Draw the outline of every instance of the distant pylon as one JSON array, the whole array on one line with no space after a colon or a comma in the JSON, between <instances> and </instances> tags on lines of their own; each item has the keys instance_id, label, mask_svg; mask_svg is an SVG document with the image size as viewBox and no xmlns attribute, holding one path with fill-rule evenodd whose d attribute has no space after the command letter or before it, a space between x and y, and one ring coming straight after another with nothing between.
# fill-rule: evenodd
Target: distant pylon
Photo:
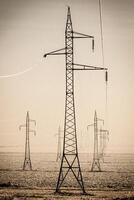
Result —
<instances>
[{"instance_id":1,"label":"distant pylon","mask_svg":"<svg viewBox=\"0 0 134 200\"><path fill-rule=\"evenodd\" d=\"M99 135L98 130L98 121L103 121L104 124L104 120L97 118L97 113L95 110L94 119L94 123L87 126L87 128L90 126L94 126L94 145L93 160L91 170L92 171L101 171L100 160L98 146L98 133Z\"/></svg>"},{"instance_id":2,"label":"distant pylon","mask_svg":"<svg viewBox=\"0 0 134 200\"><path fill-rule=\"evenodd\" d=\"M67 176L71 173L76 180L81 189L84 194L86 192L85 191L83 179L79 160L78 151L77 141L76 120L75 111L74 90L74 71L83 70L103 70L107 71L107 68L97 67L75 63L74 60L74 39L78 39L87 38L92 40L92 49L94 52L94 36L87 35L82 33L80 33L73 31L73 30L70 7L68 7L66 26L65 33L65 47L45 54L44 57L46 57L49 55L65 55L66 67L66 90L65 109L65 113L64 130L63 151L58 179L56 187L56 192L60 192L60 190L64 183Z\"/></svg>"},{"instance_id":3,"label":"distant pylon","mask_svg":"<svg viewBox=\"0 0 134 200\"><path fill-rule=\"evenodd\" d=\"M100 131L100 157L103 161L104 163L104 156L107 143L107 141L109 138L108 139L109 131L101 128Z\"/></svg>"},{"instance_id":4,"label":"distant pylon","mask_svg":"<svg viewBox=\"0 0 134 200\"><path fill-rule=\"evenodd\" d=\"M59 125L58 132L58 142L57 153L56 162L60 161L62 157L61 150L61 129Z\"/></svg>"},{"instance_id":5,"label":"distant pylon","mask_svg":"<svg viewBox=\"0 0 134 200\"><path fill-rule=\"evenodd\" d=\"M27 110L26 120L26 124L22 125L19 126L19 130L24 127L26 130L26 134L25 149L25 156L23 166L23 170L32 170L32 165L30 155L30 145L29 134L30 132L34 132L34 136L36 134L35 130L31 130L30 127L30 122L34 122L36 126L36 122L35 120L31 120L29 117L29 113Z\"/></svg>"}]
</instances>

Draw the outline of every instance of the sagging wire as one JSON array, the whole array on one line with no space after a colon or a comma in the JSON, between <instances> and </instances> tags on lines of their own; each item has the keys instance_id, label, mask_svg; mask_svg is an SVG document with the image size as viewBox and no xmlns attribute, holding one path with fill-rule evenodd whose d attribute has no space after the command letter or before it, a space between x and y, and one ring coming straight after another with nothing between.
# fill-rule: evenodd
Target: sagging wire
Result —
<instances>
[{"instance_id":1,"label":"sagging wire","mask_svg":"<svg viewBox=\"0 0 134 200\"><path fill-rule=\"evenodd\" d=\"M102 15L102 5L101 0L99 0L99 8L100 20L100 24L101 38L101 42L102 56L102 62L103 68L105 63L104 56L104 45L103 30ZM106 128L108 125L108 72L106 69L105 74L105 78L106 86L106 90L105 105L105 109L106 123Z\"/></svg>"},{"instance_id":2,"label":"sagging wire","mask_svg":"<svg viewBox=\"0 0 134 200\"><path fill-rule=\"evenodd\" d=\"M13 78L24 74L30 71L36 67L39 66L40 63L38 61L37 64L35 66L27 68L26 70L15 73L11 74L4 75L0 75L0 79L11 78Z\"/></svg>"}]
</instances>

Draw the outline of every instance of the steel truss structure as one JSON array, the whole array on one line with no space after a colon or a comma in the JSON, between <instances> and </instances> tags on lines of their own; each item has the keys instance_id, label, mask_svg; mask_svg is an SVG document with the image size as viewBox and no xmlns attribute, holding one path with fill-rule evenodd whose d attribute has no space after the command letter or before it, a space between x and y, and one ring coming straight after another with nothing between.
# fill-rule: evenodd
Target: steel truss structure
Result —
<instances>
[{"instance_id":1,"label":"steel truss structure","mask_svg":"<svg viewBox=\"0 0 134 200\"><path fill-rule=\"evenodd\" d=\"M62 157L61 150L61 137L62 139L61 134L61 129L59 125L58 131L58 135L57 133L58 137L58 142L57 153L56 162L60 161Z\"/></svg>"},{"instance_id":2,"label":"steel truss structure","mask_svg":"<svg viewBox=\"0 0 134 200\"><path fill-rule=\"evenodd\" d=\"M23 170L32 170L32 165L30 155L30 146L29 133L32 132L33 132L35 136L36 133L35 130L31 130L30 127L30 122L34 122L35 126L36 125L36 121L35 120L31 120L29 117L29 113L27 110L26 120L26 124L22 125L19 126L19 130L21 130L21 128L25 128L26 129L26 133L25 148L25 156L23 166Z\"/></svg>"},{"instance_id":3,"label":"steel truss structure","mask_svg":"<svg viewBox=\"0 0 134 200\"><path fill-rule=\"evenodd\" d=\"M102 159L104 163L104 159L104 158L106 146L107 146L107 142L109 139L109 131L105 129L102 129L101 127L100 132L100 157L99 155L100 159Z\"/></svg>"},{"instance_id":4,"label":"steel truss structure","mask_svg":"<svg viewBox=\"0 0 134 200\"><path fill-rule=\"evenodd\" d=\"M72 172L73 175L81 189L84 194L85 190L82 175L79 158L78 153L77 141L76 126L75 104L74 97L74 71L77 70L103 70L107 71L107 68L97 67L79 64L74 63L74 39L84 38L88 38L92 40L92 48L94 51L94 37L92 36L76 32L73 31L73 29L71 17L70 7L68 7L66 26L65 33L65 48L62 48L58 50L47 53L43 56L45 57L49 55L65 55L66 69L66 89L65 110L65 115L64 128L63 149L63 154L62 156L60 169L57 183L56 188L56 192L60 192L61 187L62 187L65 180L69 173Z\"/></svg>"},{"instance_id":5,"label":"steel truss structure","mask_svg":"<svg viewBox=\"0 0 134 200\"><path fill-rule=\"evenodd\" d=\"M101 171L100 160L99 146L98 143L99 145L98 141L99 137L97 136L99 136L98 121L102 121L104 125L104 120L97 118L97 113L95 110L94 119L94 123L87 126L87 128L90 126L94 126L94 145L93 160L91 170L92 171L99 171L99 172Z\"/></svg>"}]
</instances>

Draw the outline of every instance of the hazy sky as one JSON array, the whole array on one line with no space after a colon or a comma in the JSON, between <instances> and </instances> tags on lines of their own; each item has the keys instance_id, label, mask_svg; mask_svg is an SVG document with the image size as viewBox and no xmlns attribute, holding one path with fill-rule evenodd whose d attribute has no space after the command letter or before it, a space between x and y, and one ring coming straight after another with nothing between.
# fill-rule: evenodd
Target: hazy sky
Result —
<instances>
[{"instance_id":1,"label":"hazy sky","mask_svg":"<svg viewBox=\"0 0 134 200\"><path fill-rule=\"evenodd\" d=\"M99 7L98 0L22 0L0 0L0 97L0 151L24 151L25 131L18 132L18 125L25 123L26 111L29 110L31 118L37 121L36 129L37 133L36 138L32 133L30 137L31 143L31 150L35 152L46 151L56 152L57 146L57 134L59 124L63 130L64 118L65 90L65 60L64 56L51 56L43 58L44 53L65 47L64 46L64 35L67 12L67 5L71 7L73 27L75 31L95 36L95 53L91 52L91 41L87 39L75 41L75 63L102 66L101 38L100 34L99 11ZM110 132L110 137L107 151L112 152L134 152L134 61L133 57L134 47L134 0L102 0L103 29L104 45L105 65L109 71L108 96L108 121L107 126ZM75 72L75 98L78 144L80 151L93 152L93 131L92 127L87 133L86 125L93 122L95 108L99 118L106 119L105 106L105 89L104 72L86 71ZM8 75L19 73L18 76L7 77ZM34 129L33 124L30 128Z\"/></svg>"}]
</instances>

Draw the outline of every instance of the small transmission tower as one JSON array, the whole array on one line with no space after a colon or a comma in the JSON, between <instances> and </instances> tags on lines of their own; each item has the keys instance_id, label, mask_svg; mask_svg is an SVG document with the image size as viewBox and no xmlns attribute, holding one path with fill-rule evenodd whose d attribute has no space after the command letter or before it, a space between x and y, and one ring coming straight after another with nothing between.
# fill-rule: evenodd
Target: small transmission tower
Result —
<instances>
[{"instance_id":1,"label":"small transmission tower","mask_svg":"<svg viewBox=\"0 0 134 200\"><path fill-rule=\"evenodd\" d=\"M35 130L31 130L30 127L30 122L34 122L35 126L36 125L36 121L35 120L31 120L29 117L29 113L27 110L26 120L26 124L22 125L19 126L19 130L21 130L21 128L25 128L26 130L26 134L25 149L25 155L23 167L23 170L32 170L32 167L30 155L30 146L29 133L32 132L33 132L35 136L36 133Z\"/></svg>"},{"instance_id":2,"label":"small transmission tower","mask_svg":"<svg viewBox=\"0 0 134 200\"><path fill-rule=\"evenodd\" d=\"M98 130L99 132L98 127L98 121L103 121L104 124L104 120L97 118L97 113L95 110L94 119L94 123L87 126L87 128L90 126L94 126L94 147L93 160L92 164L91 171L101 171L100 162L99 152L98 147L98 134L99 136Z\"/></svg>"},{"instance_id":3,"label":"small transmission tower","mask_svg":"<svg viewBox=\"0 0 134 200\"><path fill-rule=\"evenodd\" d=\"M104 156L105 150L107 143L106 141L110 138L108 137L109 135L109 131L101 128L100 131L100 157L103 161L104 163Z\"/></svg>"},{"instance_id":4,"label":"small transmission tower","mask_svg":"<svg viewBox=\"0 0 134 200\"><path fill-rule=\"evenodd\" d=\"M78 184L83 192L84 194L85 192L84 185L82 175L79 159L78 152L77 140L76 123L75 109L74 92L74 71L77 70L107 70L107 68L96 67L87 65L77 64L74 61L74 38L78 39L87 38L92 40L92 50L94 50L94 37L92 36L76 32L73 31L73 30L70 7L68 7L67 18L65 32L65 47L58 50L53 51L46 54L43 56L45 57L49 55L65 55L66 67L66 89L65 110L65 114L64 131L63 148L63 152L60 169L57 183L56 188L56 192L60 192L60 188L62 187L65 180L71 171Z\"/></svg>"},{"instance_id":5,"label":"small transmission tower","mask_svg":"<svg viewBox=\"0 0 134 200\"><path fill-rule=\"evenodd\" d=\"M61 151L61 129L59 125L58 132L58 141L57 154L56 161L57 163L60 159L61 161L62 156Z\"/></svg>"}]
</instances>

